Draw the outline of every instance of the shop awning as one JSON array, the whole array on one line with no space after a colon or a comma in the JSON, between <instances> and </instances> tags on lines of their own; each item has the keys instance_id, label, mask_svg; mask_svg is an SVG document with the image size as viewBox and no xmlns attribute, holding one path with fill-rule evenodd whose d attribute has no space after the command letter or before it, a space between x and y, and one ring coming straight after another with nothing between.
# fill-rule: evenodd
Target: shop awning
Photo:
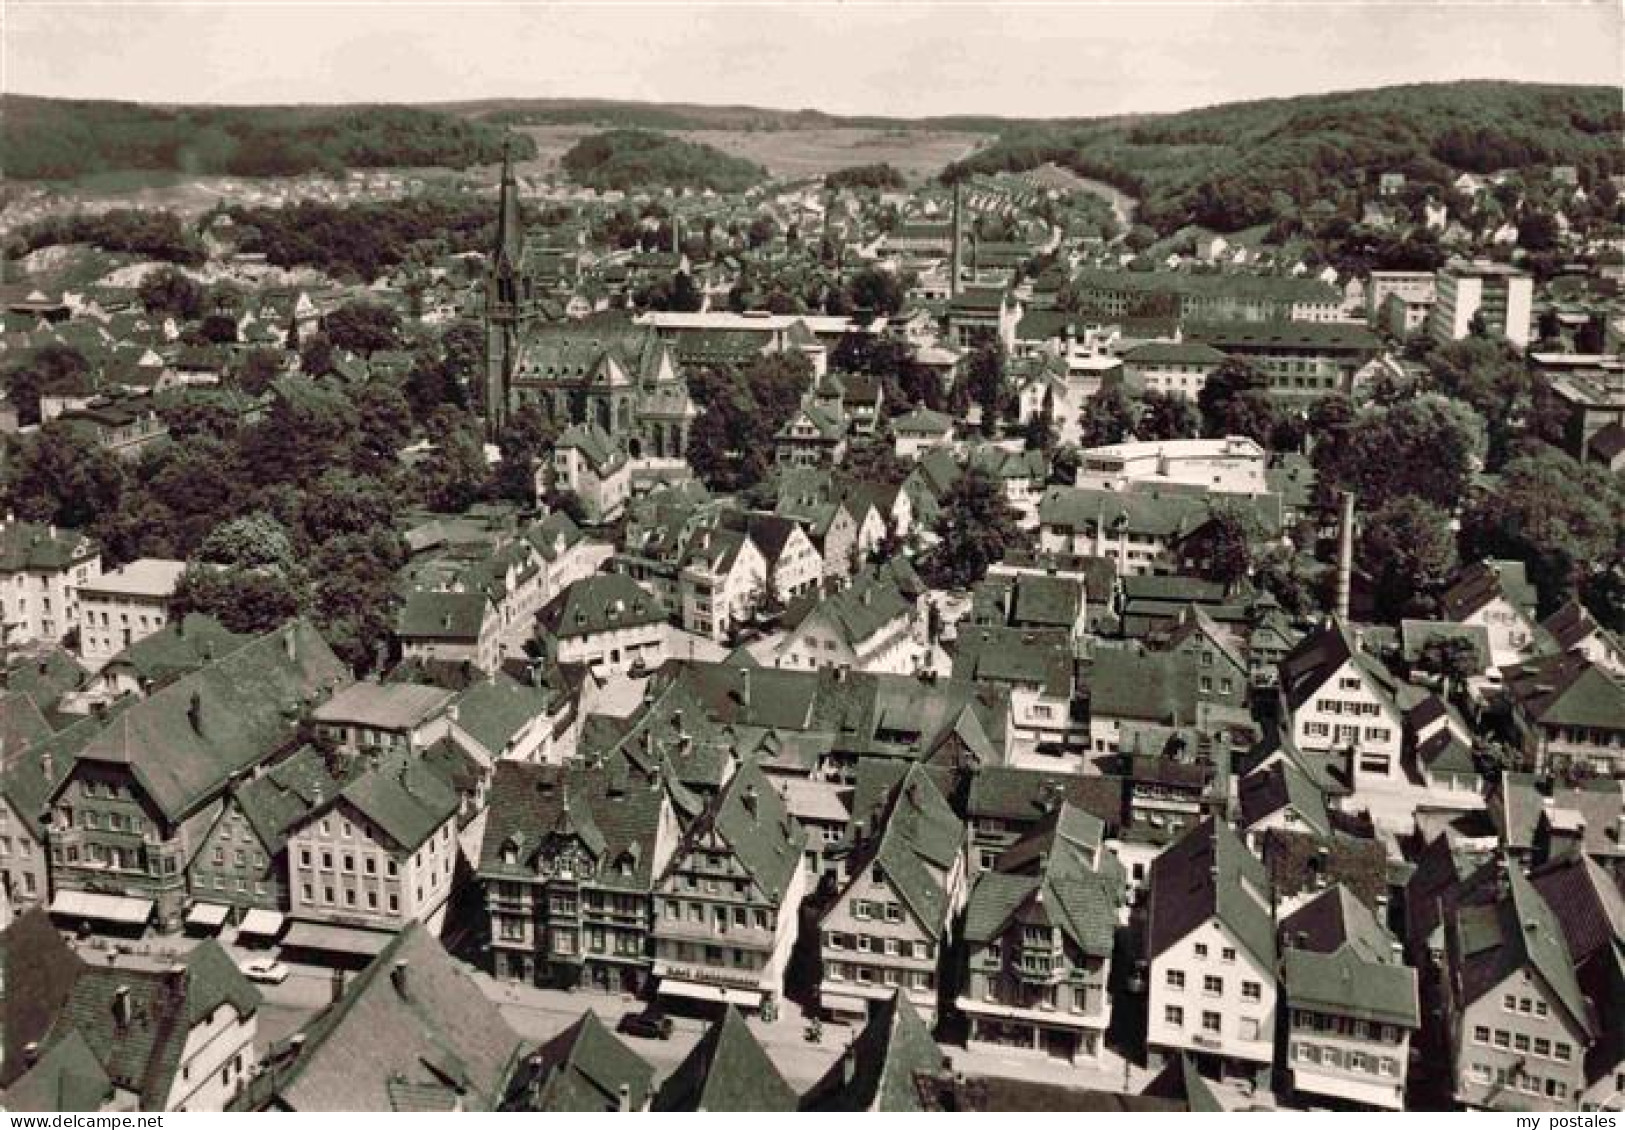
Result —
<instances>
[{"instance_id":1,"label":"shop awning","mask_svg":"<svg viewBox=\"0 0 1625 1130\"><path fill-rule=\"evenodd\" d=\"M283 941L284 947L307 949L369 957L379 954L392 940L392 935L379 932L320 923L295 921Z\"/></svg>"},{"instance_id":2,"label":"shop awning","mask_svg":"<svg viewBox=\"0 0 1625 1130\"><path fill-rule=\"evenodd\" d=\"M195 903L189 910L186 921L188 926L218 929L224 925L229 915L229 908L223 905L208 903Z\"/></svg>"},{"instance_id":3,"label":"shop awning","mask_svg":"<svg viewBox=\"0 0 1625 1130\"><path fill-rule=\"evenodd\" d=\"M238 928L238 933L266 937L274 937L282 931L285 920L284 915L275 911L255 908L249 911L244 917Z\"/></svg>"},{"instance_id":4,"label":"shop awning","mask_svg":"<svg viewBox=\"0 0 1625 1130\"><path fill-rule=\"evenodd\" d=\"M72 917L110 922L126 925L142 925L150 918L154 905L154 900L82 891L60 891L51 904L51 913Z\"/></svg>"},{"instance_id":5,"label":"shop awning","mask_svg":"<svg viewBox=\"0 0 1625 1130\"><path fill-rule=\"evenodd\" d=\"M763 994L757 991L668 979L660 981L658 995L677 996L690 999L730 1004L743 1008L760 1008Z\"/></svg>"}]
</instances>

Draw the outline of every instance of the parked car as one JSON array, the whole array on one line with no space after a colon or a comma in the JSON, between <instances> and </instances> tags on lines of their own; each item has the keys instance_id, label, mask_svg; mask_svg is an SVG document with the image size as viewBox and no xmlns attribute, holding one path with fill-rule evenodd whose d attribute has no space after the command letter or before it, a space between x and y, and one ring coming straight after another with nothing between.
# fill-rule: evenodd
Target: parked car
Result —
<instances>
[{"instance_id":1,"label":"parked car","mask_svg":"<svg viewBox=\"0 0 1625 1130\"><path fill-rule=\"evenodd\" d=\"M281 984L290 976L290 968L284 963L273 959L263 958L249 961L242 966L243 973L251 981L269 984Z\"/></svg>"},{"instance_id":2,"label":"parked car","mask_svg":"<svg viewBox=\"0 0 1625 1130\"><path fill-rule=\"evenodd\" d=\"M670 1038L673 1030L672 1018L653 1010L638 1014L628 1014L622 1018L617 1027L618 1031L628 1035L645 1038L666 1040Z\"/></svg>"}]
</instances>

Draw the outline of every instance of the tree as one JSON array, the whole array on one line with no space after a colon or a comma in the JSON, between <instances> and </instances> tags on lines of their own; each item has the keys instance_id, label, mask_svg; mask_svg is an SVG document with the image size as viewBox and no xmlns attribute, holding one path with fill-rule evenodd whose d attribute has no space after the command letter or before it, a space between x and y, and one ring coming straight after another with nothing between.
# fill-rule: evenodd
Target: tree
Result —
<instances>
[{"instance_id":1,"label":"tree","mask_svg":"<svg viewBox=\"0 0 1625 1130\"><path fill-rule=\"evenodd\" d=\"M991 565L1003 559L1008 550L1020 541L1018 517L1005 498L999 485L984 472L974 467L965 471L944 495L935 528L939 541L925 559L923 572L933 587L965 589L981 580Z\"/></svg>"},{"instance_id":2,"label":"tree","mask_svg":"<svg viewBox=\"0 0 1625 1130\"><path fill-rule=\"evenodd\" d=\"M1278 409L1268 393L1268 380L1264 373L1247 362L1231 359L1218 366L1208 377L1198 395L1198 408L1201 414L1203 435L1216 438L1232 435L1247 436L1264 445L1270 444L1277 423Z\"/></svg>"},{"instance_id":3,"label":"tree","mask_svg":"<svg viewBox=\"0 0 1625 1130\"><path fill-rule=\"evenodd\" d=\"M483 495L489 471L485 456L483 436L476 420L465 412L449 406L441 406L431 418L427 430L435 445L434 449L419 467L419 496L430 509L450 513L463 512Z\"/></svg>"},{"instance_id":4,"label":"tree","mask_svg":"<svg viewBox=\"0 0 1625 1130\"><path fill-rule=\"evenodd\" d=\"M390 307L375 302L353 301L336 307L321 320L321 329L335 348L366 356L378 351L396 348L399 342L400 316Z\"/></svg>"},{"instance_id":5,"label":"tree","mask_svg":"<svg viewBox=\"0 0 1625 1130\"><path fill-rule=\"evenodd\" d=\"M853 443L848 449L841 468L844 475L855 482L875 484L896 485L908 477L911 468L899 459L893 445L882 438Z\"/></svg>"},{"instance_id":6,"label":"tree","mask_svg":"<svg viewBox=\"0 0 1625 1130\"><path fill-rule=\"evenodd\" d=\"M1439 635L1428 639L1422 646L1415 664L1416 669L1435 675L1441 680L1447 692L1454 689L1459 691L1469 679L1481 673L1483 660L1476 645L1468 638L1458 635Z\"/></svg>"},{"instance_id":7,"label":"tree","mask_svg":"<svg viewBox=\"0 0 1625 1130\"><path fill-rule=\"evenodd\" d=\"M238 324L229 314L211 313L204 317L198 327L196 337L206 344L227 345L236 343L238 339Z\"/></svg>"},{"instance_id":8,"label":"tree","mask_svg":"<svg viewBox=\"0 0 1625 1130\"><path fill-rule=\"evenodd\" d=\"M395 570L404 562L405 552L397 534L385 525L366 533L346 535L323 544L313 556L310 613L315 625L333 649L356 672L364 674L378 668L392 632L394 612L399 603L395 582Z\"/></svg>"},{"instance_id":9,"label":"tree","mask_svg":"<svg viewBox=\"0 0 1625 1130\"><path fill-rule=\"evenodd\" d=\"M300 612L302 595L293 579L276 570L235 567L220 569L204 566L191 566L183 573L170 606L177 619L194 612L213 616L231 631L247 634L261 634L278 627Z\"/></svg>"},{"instance_id":10,"label":"tree","mask_svg":"<svg viewBox=\"0 0 1625 1130\"><path fill-rule=\"evenodd\" d=\"M118 457L106 450L85 430L54 420L20 441L11 465L7 492L9 509L22 519L82 530L120 506L127 474Z\"/></svg>"},{"instance_id":11,"label":"tree","mask_svg":"<svg viewBox=\"0 0 1625 1130\"><path fill-rule=\"evenodd\" d=\"M295 569L298 559L290 532L277 518L264 511L257 511L221 524L211 532L197 551L197 560L215 565L234 566L252 570L270 569L289 574Z\"/></svg>"},{"instance_id":12,"label":"tree","mask_svg":"<svg viewBox=\"0 0 1625 1130\"><path fill-rule=\"evenodd\" d=\"M1194 438L1200 429L1200 417L1193 403L1187 398L1158 391L1150 391L1144 397L1142 413L1136 431L1140 438L1148 440L1170 440Z\"/></svg>"},{"instance_id":13,"label":"tree","mask_svg":"<svg viewBox=\"0 0 1625 1130\"><path fill-rule=\"evenodd\" d=\"M1110 384L1101 387L1085 404L1080 421L1082 446L1086 449L1120 443L1132 437L1136 423L1136 412L1120 385Z\"/></svg>"},{"instance_id":14,"label":"tree","mask_svg":"<svg viewBox=\"0 0 1625 1130\"><path fill-rule=\"evenodd\" d=\"M335 539L390 529L397 506L396 493L384 480L335 468L299 492L299 542L306 547L319 546Z\"/></svg>"},{"instance_id":15,"label":"tree","mask_svg":"<svg viewBox=\"0 0 1625 1130\"><path fill-rule=\"evenodd\" d=\"M52 394L87 394L93 390L88 362L78 350L68 346L52 343L39 347L27 358L9 367L5 374L7 397L16 410L20 424L31 425L41 423L40 397Z\"/></svg>"},{"instance_id":16,"label":"tree","mask_svg":"<svg viewBox=\"0 0 1625 1130\"><path fill-rule=\"evenodd\" d=\"M524 403L507 418L496 441L502 456L494 477L495 491L498 497L525 504L532 502L535 494L535 463L549 452L560 434L558 425L534 403Z\"/></svg>"},{"instance_id":17,"label":"tree","mask_svg":"<svg viewBox=\"0 0 1625 1130\"><path fill-rule=\"evenodd\" d=\"M1258 527L1251 513L1236 507L1220 505L1214 508L1203 536L1204 544L1203 558L1198 569L1199 576L1225 587L1226 592L1230 592L1251 573L1253 564L1252 544L1257 539Z\"/></svg>"},{"instance_id":18,"label":"tree","mask_svg":"<svg viewBox=\"0 0 1625 1130\"><path fill-rule=\"evenodd\" d=\"M302 372L309 376L316 377L324 375L332 371L334 358L334 347L330 339L323 333L318 332L303 341L299 346L300 366Z\"/></svg>"},{"instance_id":19,"label":"tree","mask_svg":"<svg viewBox=\"0 0 1625 1130\"><path fill-rule=\"evenodd\" d=\"M1355 420L1347 433L1346 456L1336 469L1342 481L1327 485L1354 490L1364 510L1376 510L1391 499L1412 494L1452 513L1459 506L1474 475L1482 467L1486 445L1484 420L1470 407L1458 401L1430 395L1367 411Z\"/></svg>"},{"instance_id":20,"label":"tree","mask_svg":"<svg viewBox=\"0 0 1625 1130\"><path fill-rule=\"evenodd\" d=\"M1434 386L1441 394L1463 401L1484 418L1487 431L1486 463L1492 468L1499 467L1505 460L1519 409L1531 394L1532 380L1523 360L1505 340L1469 337L1440 345L1430 353L1427 362Z\"/></svg>"},{"instance_id":21,"label":"tree","mask_svg":"<svg viewBox=\"0 0 1625 1130\"><path fill-rule=\"evenodd\" d=\"M1373 580L1379 612L1389 620L1431 611L1435 593L1445 584L1456 565L1456 549L1448 513L1428 500L1404 494L1386 501L1380 508L1366 516L1359 538L1359 561Z\"/></svg>"},{"instance_id":22,"label":"tree","mask_svg":"<svg viewBox=\"0 0 1625 1130\"><path fill-rule=\"evenodd\" d=\"M276 353L265 349L254 349L243 355L233 371L233 378L238 387L249 396L259 397L269 390L273 382L283 373L284 359Z\"/></svg>"},{"instance_id":23,"label":"tree","mask_svg":"<svg viewBox=\"0 0 1625 1130\"><path fill-rule=\"evenodd\" d=\"M1295 618L1310 614L1316 607L1316 588L1314 578L1309 575L1297 553L1290 546L1276 545L1267 548L1260 553L1253 566L1252 581L1259 589L1272 595L1286 613Z\"/></svg>"},{"instance_id":24,"label":"tree","mask_svg":"<svg viewBox=\"0 0 1625 1130\"><path fill-rule=\"evenodd\" d=\"M966 387L970 400L981 407L981 429L984 435L993 436L1006 395L1005 358L1002 344L995 339L979 344L972 352L967 363Z\"/></svg>"},{"instance_id":25,"label":"tree","mask_svg":"<svg viewBox=\"0 0 1625 1130\"><path fill-rule=\"evenodd\" d=\"M1077 474L1082 464L1082 454L1077 445L1066 443L1056 448L1051 457L1050 482L1058 484L1071 485L1076 481Z\"/></svg>"},{"instance_id":26,"label":"tree","mask_svg":"<svg viewBox=\"0 0 1625 1130\"><path fill-rule=\"evenodd\" d=\"M384 474L396 468L399 450L410 440L414 421L411 408L400 387L389 380L374 379L359 388L353 397L358 423L353 462L357 469L367 474Z\"/></svg>"},{"instance_id":27,"label":"tree","mask_svg":"<svg viewBox=\"0 0 1625 1130\"><path fill-rule=\"evenodd\" d=\"M137 288L137 296L146 311L156 316L171 316L180 321L189 321L197 317L203 306L204 296L203 287L173 266L165 266L146 275Z\"/></svg>"},{"instance_id":28,"label":"tree","mask_svg":"<svg viewBox=\"0 0 1625 1130\"><path fill-rule=\"evenodd\" d=\"M890 317L901 310L907 297L907 282L896 272L871 267L861 271L848 280L846 288L850 303L854 308L870 311L877 315Z\"/></svg>"},{"instance_id":29,"label":"tree","mask_svg":"<svg viewBox=\"0 0 1625 1130\"><path fill-rule=\"evenodd\" d=\"M1581 465L1554 448L1546 447L1508 462L1495 486L1476 497L1465 509L1462 519L1462 549L1469 558L1502 557L1525 561L1540 594L1542 610L1547 613L1599 576L1620 566L1625 535L1625 488L1617 477L1594 464Z\"/></svg>"}]
</instances>

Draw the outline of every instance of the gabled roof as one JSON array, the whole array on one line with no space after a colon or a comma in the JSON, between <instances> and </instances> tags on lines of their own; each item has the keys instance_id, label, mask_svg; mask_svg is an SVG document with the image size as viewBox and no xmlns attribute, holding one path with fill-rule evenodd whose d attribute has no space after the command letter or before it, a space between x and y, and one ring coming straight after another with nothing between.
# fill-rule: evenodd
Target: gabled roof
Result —
<instances>
[{"instance_id":1,"label":"gabled roof","mask_svg":"<svg viewBox=\"0 0 1625 1130\"><path fill-rule=\"evenodd\" d=\"M690 830L687 839L708 826L716 831L772 905L778 905L785 897L796 868L800 865L807 834L784 807L783 801L754 764L745 764L735 773L724 789Z\"/></svg>"},{"instance_id":2,"label":"gabled roof","mask_svg":"<svg viewBox=\"0 0 1625 1130\"><path fill-rule=\"evenodd\" d=\"M1465 620L1498 598L1504 597L1512 606L1528 615L1536 606L1536 595L1533 585L1529 582L1524 564L1517 561L1491 560L1475 563L1465 568L1440 598L1441 617L1454 621Z\"/></svg>"},{"instance_id":3,"label":"gabled roof","mask_svg":"<svg viewBox=\"0 0 1625 1130\"><path fill-rule=\"evenodd\" d=\"M436 686L408 683L378 683L369 681L354 683L336 692L312 712L313 721L359 726L392 731L413 729L440 715L453 699L453 693Z\"/></svg>"},{"instance_id":4,"label":"gabled roof","mask_svg":"<svg viewBox=\"0 0 1625 1130\"><path fill-rule=\"evenodd\" d=\"M521 1042L502 1015L421 923L409 923L346 989L342 998L319 1013L302 1030L302 1045L273 1045L265 1058L276 1067L264 1076L271 1091L254 1105L301 1111L330 1111L422 1109L434 1098L441 1109L497 1110L520 1060Z\"/></svg>"},{"instance_id":5,"label":"gabled roof","mask_svg":"<svg viewBox=\"0 0 1625 1130\"><path fill-rule=\"evenodd\" d=\"M642 1111L652 1090L654 1069L607 1029L590 1008L576 1022L532 1053L515 1077L502 1109L555 1113L592 1113L620 1111L623 1095L629 1111Z\"/></svg>"},{"instance_id":6,"label":"gabled roof","mask_svg":"<svg viewBox=\"0 0 1625 1130\"><path fill-rule=\"evenodd\" d=\"M1595 1019L1583 995L1559 919L1514 861L1505 865L1506 894L1493 903L1456 906L1446 917L1447 958L1459 983L1464 1006L1492 992L1512 974L1522 968L1539 977L1578 1028L1589 1036L1596 1031Z\"/></svg>"},{"instance_id":7,"label":"gabled roof","mask_svg":"<svg viewBox=\"0 0 1625 1130\"><path fill-rule=\"evenodd\" d=\"M1392 702L1396 687L1395 681L1377 659L1360 649L1345 625L1335 618L1303 638L1280 663L1280 682L1288 707L1295 712L1312 698L1345 664L1352 662L1375 692Z\"/></svg>"},{"instance_id":8,"label":"gabled roof","mask_svg":"<svg viewBox=\"0 0 1625 1130\"><path fill-rule=\"evenodd\" d=\"M456 700L457 726L482 746L493 757L501 756L511 740L531 721L548 713L553 707L553 695L543 688L499 674L470 685Z\"/></svg>"},{"instance_id":9,"label":"gabled roof","mask_svg":"<svg viewBox=\"0 0 1625 1130\"><path fill-rule=\"evenodd\" d=\"M477 641L488 617L494 615L491 598L482 591L459 592L416 589L407 594L396 617L396 633L404 640L435 640L468 642Z\"/></svg>"},{"instance_id":10,"label":"gabled roof","mask_svg":"<svg viewBox=\"0 0 1625 1130\"><path fill-rule=\"evenodd\" d=\"M644 774L622 758L600 767L561 766L504 760L496 762L489 793L489 804L479 863L481 875L535 876L539 860L566 840L586 847L599 866L596 883L647 892L657 866L661 865L659 836L662 819L670 802L666 782L660 776Z\"/></svg>"},{"instance_id":11,"label":"gabled roof","mask_svg":"<svg viewBox=\"0 0 1625 1130\"><path fill-rule=\"evenodd\" d=\"M876 834L859 844L846 869L854 885L872 866L910 910L920 928L933 938L940 938L949 926L950 896L946 883L965 842L965 829L925 768L917 764L909 766L875 827Z\"/></svg>"},{"instance_id":12,"label":"gabled roof","mask_svg":"<svg viewBox=\"0 0 1625 1130\"><path fill-rule=\"evenodd\" d=\"M1064 802L1100 819L1108 834L1115 834L1121 818L1123 802L1123 780L1119 777L1041 771L1004 765L985 765L972 776L966 802L966 813L971 820L990 819L1021 824L1035 822Z\"/></svg>"},{"instance_id":13,"label":"gabled roof","mask_svg":"<svg viewBox=\"0 0 1625 1130\"><path fill-rule=\"evenodd\" d=\"M235 797L237 806L247 820L269 856L275 856L285 845L289 834L314 808L323 806L342 790L342 783L328 771L325 757L313 747L305 746L266 772L251 778L237 787Z\"/></svg>"},{"instance_id":14,"label":"gabled roof","mask_svg":"<svg viewBox=\"0 0 1625 1130\"><path fill-rule=\"evenodd\" d=\"M1267 902L1270 889L1269 878L1263 864L1252 855L1227 823L1208 819L1185 834L1157 856L1151 865L1147 953L1154 959L1203 924L1216 920L1224 925L1260 966L1273 969L1276 959L1274 928Z\"/></svg>"},{"instance_id":15,"label":"gabled roof","mask_svg":"<svg viewBox=\"0 0 1625 1130\"><path fill-rule=\"evenodd\" d=\"M1282 759L1242 779L1238 788L1242 828L1248 829L1283 810L1293 813L1305 826L1305 830L1327 837L1332 831L1325 796L1295 764Z\"/></svg>"},{"instance_id":16,"label":"gabled roof","mask_svg":"<svg viewBox=\"0 0 1625 1130\"><path fill-rule=\"evenodd\" d=\"M218 793L230 779L285 746L295 735L298 721L309 706L333 689L350 684L351 674L310 624L301 620L266 634L116 713L75 755L79 761L126 765L148 795L168 819L176 820Z\"/></svg>"},{"instance_id":17,"label":"gabled roof","mask_svg":"<svg viewBox=\"0 0 1625 1130\"><path fill-rule=\"evenodd\" d=\"M1013 923L1055 927L1085 953L1101 957L1112 953L1118 911L1123 897L1123 874L1120 865L1107 855L1096 868L1102 824L1070 805L1064 805L1047 816L999 858L994 868L978 875L966 906L964 931L967 942L984 945L1002 936Z\"/></svg>"},{"instance_id":18,"label":"gabled roof","mask_svg":"<svg viewBox=\"0 0 1625 1130\"><path fill-rule=\"evenodd\" d=\"M801 1100L801 1110L827 1112L922 1112L916 1076L941 1073L945 1059L931 1032L900 989L891 998L877 1003L851 1045Z\"/></svg>"},{"instance_id":19,"label":"gabled roof","mask_svg":"<svg viewBox=\"0 0 1625 1130\"><path fill-rule=\"evenodd\" d=\"M577 450L585 458L593 472L600 477L606 477L625 464L626 458L617 448L612 437L594 422L570 426L556 441L556 448Z\"/></svg>"},{"instance_id":20,"label":"gabled roof","mask_svg":"<svg viewBox=\"0 0 1625 1130\"><path fill-rule=\"evenodd\" d=\"M539 630L560 640L588 636L603 632L662 623L666 621L666 614L653 597L627 575L613 572L595 574L576 581L552 599L536 616Z\"/></svg>"},{"instance_id":21,"label":"gabled roof","mask_svg":"<svg viewBox=\"0 0 1625 1130\"><path fill-rule=\"evenodd\" d=\"M1625 687L1582 654L1564 653L1503 670L1507 696L1538 725L1583 727L1617 731L1625 728Z\"/></svg>"},{"instance_id":22,"label":"gabled roof","mask_svg":"<svg viewBox=\"0 0 1625 1130\"><path fill-rule=\"evenodd\" d=\"M736 1009L729 1004L720 1020L713 1023L692 1050L662 1083L650 1109L659 1112L701 1111L710 1112L763 1112L794 1111L799 1103L796 1092L780 1073Z\"/></svg>"},{"instance_id":23,"label":"gabled roof","mask_svg":"<svg viewBox=\"0 0 1625 1130\"><path fill-rule=\"evenodd\" d=\"M413 852L457 814L460 802L457 793L446 780L418 759L406 761L388 758L350 782L341 793L343 799L385 832L404 851ZM311 811L312 818L325 808Z\"/></svg>"}]
</instances>

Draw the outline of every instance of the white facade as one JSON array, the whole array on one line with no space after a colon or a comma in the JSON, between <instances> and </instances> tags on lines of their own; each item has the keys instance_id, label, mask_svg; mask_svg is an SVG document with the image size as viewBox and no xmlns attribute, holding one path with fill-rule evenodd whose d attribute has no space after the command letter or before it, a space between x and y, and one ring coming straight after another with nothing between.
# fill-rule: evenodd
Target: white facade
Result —
<instances>
[{"instance_id":1,"label":"white facade","mask_svg":"<svg viewBox=\"0 0 1625 1130\"><path fill-rule=\"evenodd\" d=\"M1481 316L1486 328L1490 333L1502 336L1517 349L1522 350L1529 345L1532 322L1533 278L1526 273L1496 264L1457 264L1446 268L1438 277L1437 298L1430 316L1430 332L1437 342L1460 340L1469 335L1475 316Z\"/></svg>"},{"instance_id":2,"label":"white facade","mask_svg":"<svg viewBox=\"0 0 1625 1130\"><path fill-rule=\"evenodd\" d=\"M168 604L186 567L184 562L153 559L143 559L78 585L78 608L81 658L96 664L109 659L134 643L162 629L169 621Z\"/></svg>"},{"instance_id":3,"label":"white facade","mask_svg":"<svg viewBox=\"0 0 1625 1130\"><path fill-rule=\"evenodd\" d=\"M165 1111L223 1111L245 1086L258 1061L256 1049L257 1016L240 1017L230 1002L222 1002L207 1016L200 1019L188 1032L164 1107Z\"/></svg>"},{"instance_id":4,"label":"white facade","mask_svg":"<svg viewBox=\"0 0 1625 1130\"><path fill-rule=\"evenodd\" d=\"M1221 439L1202 439L1128 442L1083 450L1075 485L1081 488L1124 490L1135 484L1176 484L1199 487L1215 493L1265 494L1270 489L1265 477L1266 453L1257 442L1248 437L1232 436Z\"/></svg>"},{"instance_id":5,"label":"white facade","mask_svg":"<svg viewBox=\"0 0 1625 1130\"><path fill-rule=\"evenodd\" d=\"M1189 1051L1264 1065L1273 1062L1277 987L1274 971L1263 967L1216 917L1205 922L1154 959L1150 971L1147 1041L1152 1048Z\"/></svg>"},{"instance_id":6,"label":"white facade","mask_svg":"<svg viewBox=\"0 0 1625 1130\"><path fill-rule=\"evenodd\" d=\"M1355 751L1353 770L1356 787L1361 780L1403 781L1402 754L1404 721L1393 699L1350 659L1312 691L1297 710L1289 712L1292 739L1299 749L1311 752Z\"/></svg>"},{"instance_id":7,"label":"white facade","mask_svg":"<svg viewBox=\"0 0 1625 1130\"><path fill-rule=\"evenodd\" d=\"M455 811L414 850L407 851L346 801L303 826L289 837L287 848L290 913L292 918L395 931L412 921L428 922L442 909L451 892L459 852Z\"/></svg>"}]
</instances>

